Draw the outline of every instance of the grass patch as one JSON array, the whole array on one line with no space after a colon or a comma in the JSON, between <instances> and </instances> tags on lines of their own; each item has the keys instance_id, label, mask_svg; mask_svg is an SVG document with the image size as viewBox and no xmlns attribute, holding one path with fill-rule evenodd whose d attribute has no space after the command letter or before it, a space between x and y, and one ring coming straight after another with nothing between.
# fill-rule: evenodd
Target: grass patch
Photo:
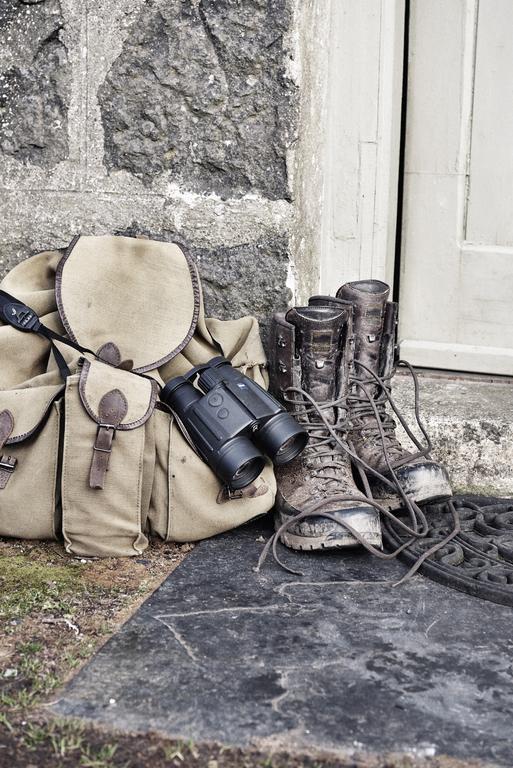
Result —
<instances>
[{"instance_id":1,"label":"grass patch","mask_svg":"<svg viewBox=\"0 0 513 768\"><path fill-rule=\"evenodd\" d=\"M84 768L109 768L113 765L112 760L117 750L117 745L109 742L92 745L89 743L82 724L72 720L56 719L45 723L37 724L26 724L22 738L22 744L31 752L37 752L42 749L54 757L57 765L65 758L71 759L75 765Z\"/></svg>"},{"instance_id":2,"label":"grass patch","mask_svg":"<svg viewBox=\"0 0 513 768\"><path fill-rule=\"evenodd\" d=\"M73 558L64 553L62 546L54 542L5 542L0 539L0 746L3 733L16 733L21 739L36 707L55 693L72 671L77 669L112 632L185 556L186 550L179 546L158 544L143 558L105 559ZM107 753L82 754L83 759L92 768L108 764L113 758ZM74 743L71 735L64 731L60 749L68 750ZM29 735L33 742L38 738L36 730Z\"/></svg>"},{"instance_id":3,"label":"grass patch","mask_svg":"<svg viewBox=\"0 0 513 768\"><path fill-rule=\"evenodd\" d=\"M80 566L68 567L28 560L26 556L16 555L0 559L0 617L8 621L22 618L37 610L39 612L57 612L61 614L69 613L77 599L86 589L82 579L82 570Z\"/></svg>"}]
</instances>

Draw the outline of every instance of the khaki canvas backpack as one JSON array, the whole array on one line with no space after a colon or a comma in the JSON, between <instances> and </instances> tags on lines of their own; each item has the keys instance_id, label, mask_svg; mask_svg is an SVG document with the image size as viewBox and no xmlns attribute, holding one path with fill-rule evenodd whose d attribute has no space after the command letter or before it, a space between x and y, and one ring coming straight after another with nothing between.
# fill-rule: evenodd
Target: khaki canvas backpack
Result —
<instances>
[{"instance_id":1,"label":"khaki canvas backpack","mask_svg":"<svg viewBox=\"0 0 513 768\"><path fill-rule=\"evenodd\" d=\"M248 317L227 322L205 317L200 283L196 267L182 247L171 243L116 236L80 236L64 251L44 251L17 265L0 284L0 289L36 311L49 337L0 324L0 536L46 539L63 537L67 552L83 556L109 556L140 555L148 545L149 535L180 542L202 539L237 526L271 509L277 489L271 464L249 488L235 494L227 492L183 435L172 413L158 401L159 386L220 353L259 384L266 386L265 359L256 318ZM57 341L60 334L74 347Z\"/></svg>"}]
</instances>

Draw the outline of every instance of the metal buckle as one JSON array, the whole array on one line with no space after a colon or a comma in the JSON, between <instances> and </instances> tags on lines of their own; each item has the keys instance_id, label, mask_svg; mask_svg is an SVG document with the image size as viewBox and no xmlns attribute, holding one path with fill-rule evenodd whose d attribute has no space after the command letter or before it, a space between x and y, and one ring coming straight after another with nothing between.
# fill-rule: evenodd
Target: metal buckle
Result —
<instances>
[{"instance_id":1,"label":"metal buckle","mask_svg":"<svg viewBox=\"0 0 513 768\"><path fill-rule=\"evenodd\" d=\"M227 496L227 500L233 500L243 498L243 493L244 489L239 489L235 490L230 488L229 486L225 486L226 496Z\"/></svg>"},{"instance_id":2,"label":"metal buckle","mask_svg":"<svg viewBox=\"0 0 513 768\"><path fill-rule=\"evenodd\" d=\"M2 456L0 459L0 469L11 473L14 472L18 462L18 459L11 456Z\"/></svg>"},{"instance_id":3,"label":"metal buckle","mask_svg":"<svg viewBox=\"0 0 513 768\"><path fill-rule=\"evenodd\" d=\"M96 439L93 448L94 451L102 452L111 454L112 450L111 448L107 449L97 447L97 442L100 429L112 430L112 439L114 440L116 437L116 426L112 425L113 424L100 423L97 427Z\"/></svg>"}]
</instances>

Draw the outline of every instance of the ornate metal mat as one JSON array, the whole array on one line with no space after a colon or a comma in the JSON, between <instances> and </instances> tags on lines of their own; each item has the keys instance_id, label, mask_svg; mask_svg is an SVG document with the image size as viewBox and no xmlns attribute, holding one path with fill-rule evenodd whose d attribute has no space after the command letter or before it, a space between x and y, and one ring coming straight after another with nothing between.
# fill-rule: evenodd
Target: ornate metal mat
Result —
<instances>
[{"instance_id":1,"label":"ornate metal mat","mask_svg":"<svg viewBox=\"0 0 513 768\"><path fill-rule=\"evenodd\" d=\"M461 532L444 547L433 554L420 568L420 573L433 580L460 591L497 603L513 606L513 500L469 495L455 497L454 502L460 516ZM431 523L429 537L419 540L401 554L401 559L412 565L427 550L447 536L453 528L452 514L445 503L426 507L426 517ZM405 540L404 534L387 521L384 526L384 538L388 547L395 548Z\"/></svg>"}]
</instances>

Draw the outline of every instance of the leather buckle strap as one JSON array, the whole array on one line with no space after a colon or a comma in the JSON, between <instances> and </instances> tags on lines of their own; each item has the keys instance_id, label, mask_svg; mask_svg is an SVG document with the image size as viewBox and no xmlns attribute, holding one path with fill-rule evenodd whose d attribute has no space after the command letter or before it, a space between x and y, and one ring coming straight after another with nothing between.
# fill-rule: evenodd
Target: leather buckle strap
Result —
<instances>
[{"instance_id":1,"label":"leather buckle strap","mask_svg":"<svg viewBox=\"0 0 513 768\"><path fill-rule=\"evenodd\" d=\"M0 459L0 469L7 471L12 473L15 469L17 465L18 459L11 456L2 456Z\"/></svg>"},{"instance_id":2,"label":"leather buckle strap","mask_svg":"<svg viewBox=\"0 0 513 768\"><path fill-rule=\"evenodd\" d=\"M112 445L116 432L116 427L111 424L99 424L97 430L95 442L93 446L93 456L90 473L90 487L94 489L104 489L105 475L109 468L110 456L112 452Z\"/></svg>"},{"instance_id":3,"label":"leather buckle strap","mask_svg":"<svg viewBox=\"0 0 513 768\"><path fill-rule=\"evenodd\" d=\"M17 458L10 456L0 456L0 490L3 490L6 486L12 474L15 470L18 462Z\"/></svg>"},{"instance_id":4,"label":"leather buckle strap","mask_svg":"<svg viewBox=\"0 0 513 768\"><path fill-rule=\"evenodd\" d=\"M14 427L14 421L11 411L5 410L0 413L0 451L2 450L13 431ZM10 456L0 456L0 490L3 490L6 486L17 465L17 459Z\"/></svg>"},{"instance_id":5,"label":"leather buckle strap","mask_svg":"<svg viewBox=\"0 0 513 768\"><path fill-rule=\"evenodd\" d=\"M227 486L223 486L218 493L216 500L217 504L223 504L232 500L236 500L244 498L255 498L263 495L268 492L269 488L265 482L257 480L249 485L242 489L234 490Z\"/></svg>"},{"instance_id":6,"label":"leather buckle strap","mask_svg":"<svg viewBox=\"0 0 513 768\"><path fill-rule=\"evenodd\" d=\"M120 390L115 389L105 394L102 398L99 405L99 416L101 420L97 426L96 438L93 447L93 454L89 479L89 484L92 489L104 489L105 475L109 468L110 456L112 452L112 445L115 438L117 428L125 416L128 410L128 404L124 395Z\"/></svg>"}]
</instances>

